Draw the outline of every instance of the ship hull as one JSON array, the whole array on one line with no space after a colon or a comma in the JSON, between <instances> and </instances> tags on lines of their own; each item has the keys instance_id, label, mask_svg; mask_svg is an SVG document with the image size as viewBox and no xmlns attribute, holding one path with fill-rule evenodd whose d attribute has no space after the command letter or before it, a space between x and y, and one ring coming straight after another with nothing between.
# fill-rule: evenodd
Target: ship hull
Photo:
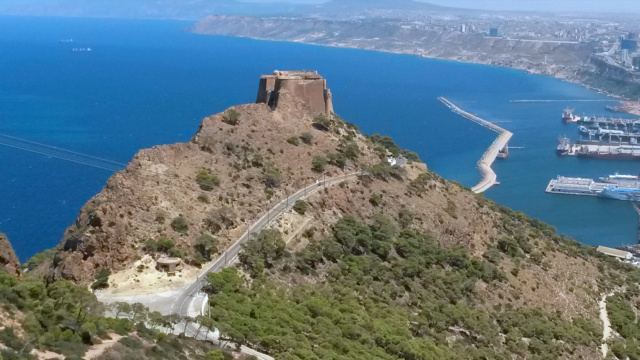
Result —
<instances>
[{"instance_id":1,"label":"ship hull","mask_svg":"<svg viewBox=\"0 0 640 360\"><path fill-rule=\"evenodd\" d=\"M599 196L605 198L626 201L640 201L640 191L636 192L637 191L629 192L623 192L612 190L606 189L599 193Z\"/></svg>"},{"instance_id":2,"label":"ship hull","mask_svg":"<svg viewBox=\"0 0 640 360\"><path fill-rule=\"evenodd\" d=\"M601 159L620 160L640 160L640 154L635 155L627 154L618 154L598 153L577 153L578 157L587 158Z\"/></svg>"}]
</instances>

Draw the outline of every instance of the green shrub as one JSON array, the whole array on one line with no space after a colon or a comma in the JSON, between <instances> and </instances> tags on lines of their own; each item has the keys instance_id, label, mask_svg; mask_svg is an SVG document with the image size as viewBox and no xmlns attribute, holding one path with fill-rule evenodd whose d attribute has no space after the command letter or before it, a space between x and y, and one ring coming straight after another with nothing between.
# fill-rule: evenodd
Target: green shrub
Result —
<instances>
[{"instance_id":1,"label":"green shrub","mask_svg":"<svg viewBox=\"0 0 640 360\"><path fill-rule=\"evenodd\" d=\"M202 203L206 204L210 203L210 202L209 198L207 194L202 193L198 195L197 199Z\"/></svg>"},{"instance_id":2,"label":"green shrub","mask_svg":"<svg viewBox=\"0 0 640 360\"><path fill-rule=\"evenodd\" d=\"M312 170L317 173L321 173L323 172L328 161L327 160L324 156L318 155L313 158L312 163Z\"/></svg>"},{"instance_id":3,"label":"green shrub","mask_svg":"<svg viewBox=\"0 0 640 360\"><path fill-rule=\"evenodd\" d=\"M304 215L308 209L309 206L308 205L304 200L297 200L294 205L292 209L301 215Z\"/></svg>"},{"instance_id":4,"label":"green shrub","mask_svg":"<svg viewBox=\"0 0 640 360\"><path fill-rule=\"evenodd\" d=\"M280 186L282 179L282 175L281 171L272 164L265 167L264 176L264 183L267 188L276 188Z\"/></svg>"},{"instance_id":5,"label":"green shrub","mask_svg":"<svg viewBox=\"0 0 640 360\"><path fill-rule=\"evenodd\" d=\"M301 138L302 142L308 145L311 145L313 142L314 138L312 134L308 132L305 132L300 135L300 140Z\"/></svg>"},{"instance_id":6,"label":"green shrub","mask_svg":"<svg viewBox=\"0 0 640 360\"><path fill-rule=\"evenodd\" d=\"M323 131L327 131L330 129L331 125L331 121L323 114L318 114L313 120L313 126L317 129Z\"/></svg>"},{"instance_id":7,"label":"green shrub","mask_svg":"<svg viewBox=\"0 0 640 360\"><path fill-rule=\"evenodd\" d=\"M212 191L216 187L220 185L220 179L216 176L212 174L207 170L203 169L198 172L196 176L196 181L202 190L207 191Z\"/></svg>"},{"instance_id":8,"label":"green shrub","mask_svg":"<svg viewBox=\"0 0 640 360\"><path fill-rule=\"evenodd\" d=\"M187 232L189 227L185 217L183 215L179 215L179 216L173 219L171 223L171 226L174 231L181 233L185 233Z\"/></svg>"},{"instance_id":9,"label":"green shrub","mask_svg":"<svg viewBox=\"0 0 640 360\"><path fill-rule=\"evenodd\" d=\"M239 124L240 114L239 112L234 109L229 109L223 114L222 119L222 121L230 125L235 126Z\"/></svg>"},{"instance_id":10,"label":"green shrub","mask_svg":"<svg viewBox=\"0 0 640 360\"><path fill-rule=\"evenodd\" d=\"M297 146L299 146L300 142L300 141L299 137L295 137L295 136L287 139L287 142L292 145Z\"/></svg>"}]
</instances>

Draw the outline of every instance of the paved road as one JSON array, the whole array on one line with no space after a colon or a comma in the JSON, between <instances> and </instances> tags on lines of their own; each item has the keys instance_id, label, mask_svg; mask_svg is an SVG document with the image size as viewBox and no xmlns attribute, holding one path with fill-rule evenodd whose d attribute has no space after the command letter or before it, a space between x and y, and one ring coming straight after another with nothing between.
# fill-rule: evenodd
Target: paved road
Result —
<instances>
[{"instance_id":1,"label":"paved road","mask_svg":"<svg viewBox=\"0 0 640 360\"><path fill-rule=\"evenodd\" d=\"M129 302L141 302L150 307L151 310L158 311L164 314L175 313L185 316L195 317L201 313L201 309L205 307L203 297L198 295L205 283L206 274L214 272L218 272L235 260L242 248L242 244L248 241L251 237L264 229L277 217L291 208L297 200L302 200L326 186L360 176L364 172L356 172L346 175L325 179L300 190L277 204L252 225L230 248L211 265L207 269L203 270L197 280L191 284L175 291L131 298ZM259 352L250 348L243 346L242 353L255 356L261 360L274 360L271 356ZM207 334L203 332L198 334L197 339L206 340L219 344L219 331ZM191 323L186 326L183 322L178 328L180 332L184 331L188 336L195 336L197 332L197 326ZM200 300L194 303L196 299Z\"/></svg>"},{"instance_id":2,"label":"paved road","mask_svg":"<svg viewBox=\"0 0 640 360\"><path fill-rule=\"evenodd\" d=\"M169 313L176 313L186 316L194 297L202 288L207 274L213 272L219 272L236 258L241 250L243 244L249 240L251 236L258 233L268 226L270 222L293 206L297 200L301 200L306 198L320 188L331 184L344 181L362 174L360 171L352 174L345 175L324 180L300 190L277 204L252 225L230 248L208 268L204 270L195 282L181 290L179 294L175 299L170 309Z\"/></svg>"}]
</instances>

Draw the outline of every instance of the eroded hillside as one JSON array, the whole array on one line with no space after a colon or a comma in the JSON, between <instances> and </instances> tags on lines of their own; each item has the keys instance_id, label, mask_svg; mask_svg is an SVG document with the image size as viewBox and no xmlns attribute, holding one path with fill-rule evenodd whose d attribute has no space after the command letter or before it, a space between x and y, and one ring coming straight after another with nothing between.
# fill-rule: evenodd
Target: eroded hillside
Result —
<instances>
[{"instance_id":1,"label":"eroded hillside","mask_svg":"<svg viewBox=\"0 0 640 360\"><path fill-rule=\"evenodd\" d=\"M431 172L410 153L401 150L386 136L365 137L338 116L318 114L286 92L281 92L276 110L264 104L242 105L206 119L190 143L156 147L140 151L124 171L112 176L104 190L85 206L75 225L69 228L56 253L53 265L54 278L88 282L102 269L110 269L116 280L121 273L154 272L151 260L166 256L180 257L189 264L182 274L188 278L204 263L217 258L276 202L317 181L363 171L360 175L321 189L277 219L270 228L249 242L239 258L238 273L231 270L212 276L209 288L217 327L233 341L285 358L417 358L601 358L602 330L600 302L604 295L617 291L614 313L636 312L637 271L597 254L594 249L558 235L552 227L518 212L513 212ZM614 349L623 354L633 352L632 331L616 331L638 324L627 317L614 318ZM415 161L389 163L389 157L402 153ZM382 326L374 318L388 318L389 327ZM111 287L124 286L120 281L110 281ZM353 327L346 328L346 319L353 319ZM315 336L321 329L334 332Z\"/></svg>"}]
</instances>

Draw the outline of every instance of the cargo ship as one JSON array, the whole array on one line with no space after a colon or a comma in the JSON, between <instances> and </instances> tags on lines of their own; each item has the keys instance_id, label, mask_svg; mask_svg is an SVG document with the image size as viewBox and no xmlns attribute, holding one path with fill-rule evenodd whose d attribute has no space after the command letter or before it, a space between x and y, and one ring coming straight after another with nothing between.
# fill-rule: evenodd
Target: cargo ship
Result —
<instances>
[{"instance_id":1,"label":"cargo ship","mask_svg":"<svg viewBox=\"0 0 640 360\"><path fill-rule=\"evenodd\" d=\"M570 123L576 123L581 121L583 119L579 116L577 116L573 113L574 109L566 108L563 113L562 115L562 119L563 123L567 124Z\"/></svg>"},{"instance_id":2,"label":"cargo ship","mask_svg":"<svg viewBox=\"0 0 640 360\"><path fill-rule=\"evenodd\" d=\"M640 146L636 145L599 145L580 145L580 148L576 155L579 157L588 158L623 160L640 160Z\"/></svg>"}]
</instances>

